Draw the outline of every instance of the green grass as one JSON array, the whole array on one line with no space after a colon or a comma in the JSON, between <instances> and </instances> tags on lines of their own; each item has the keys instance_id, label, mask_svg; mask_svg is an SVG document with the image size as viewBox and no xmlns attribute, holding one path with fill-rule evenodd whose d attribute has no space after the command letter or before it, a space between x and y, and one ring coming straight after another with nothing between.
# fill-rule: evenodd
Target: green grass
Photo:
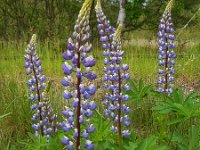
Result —
<instances>
[{"instance_id":1,"label":"green grass","mask_svg":"<svg viewBox=\"0 0 200 150\"><path fill-rule=\"evenodd\" d=\"M153 83L155 82L155 75L157 71L158 67L157 62L158 64L157 55L158 55L157 50L156 44L153 40L154 44L152 46L147 42L143 44L137 41L130 41L124 45L125 53L123 60L126 64L130 65L130 72L133 78L136 79L142 78L146 81ZM200 46L195 44L196 45L178 45L176 52L177 53L176 68L175 68L177 72L176 77L178 79L184 76L191 80L196 80L199 75L200 66L198 65L200 56ZM10 76L11 74L17 77L18 75L21 80L21 75L24 71L23 65L24 61L23 57L26 46L24 46L16 50L13 45L9 45L8 47L4 48L0 48L0 63L1 61L0 70L1 70L0 75ZM57 46L57 48L47 49L49 48L45 45L41 47L38 43L39 55L42 61L45 71L44 73L53 78L58 78L59 81L62 77L62 71L61 66L63 62L62 57L62 51L65 49ZM96 47L101 45L96 43L96 45L92 53L97 61L96 69L97 73L103 68L103 64L102 50ZM134 45L134 42L141 45Z\"/></svg>"}]
</instances>

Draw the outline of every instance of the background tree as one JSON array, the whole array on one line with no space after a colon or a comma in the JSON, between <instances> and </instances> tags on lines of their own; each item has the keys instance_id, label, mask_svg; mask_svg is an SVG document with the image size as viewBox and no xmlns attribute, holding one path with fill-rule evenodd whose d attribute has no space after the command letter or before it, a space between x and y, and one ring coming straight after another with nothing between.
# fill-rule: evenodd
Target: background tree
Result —
<instances>
[{"instance_id":1,"label":"background tree","mask_svg":"<svg viewBox=\"0 0 200 150\"><path fill-rule=\"evenodd\" d=\"M61 43L65 43L67 35L70 35L77 15L84 0L0 0L0 40L5 41L18 41L27 42L33 32L35 33L39 33L38 36L39 41L61 41ZM133 31L138 29L153 30L157 29L157 22L158 22L168 0L123 0L123 4L125 4L126 19L125 20L125 32ZM174 8L172 12L176 27L180 28L184 26L197 10L200 6L200 0L194 0L190 1L186 0L176 0ZM119 0L102 0L102 4L104 12L111 21L111 25L115 26L117 24L119 7ZM93 29L93 35L97 35L95 27L96 22L94 15L91 18L91 25ZM199 19L194 19L190 24L190 26L197 24Z\"/></svg>"}]
</instances>

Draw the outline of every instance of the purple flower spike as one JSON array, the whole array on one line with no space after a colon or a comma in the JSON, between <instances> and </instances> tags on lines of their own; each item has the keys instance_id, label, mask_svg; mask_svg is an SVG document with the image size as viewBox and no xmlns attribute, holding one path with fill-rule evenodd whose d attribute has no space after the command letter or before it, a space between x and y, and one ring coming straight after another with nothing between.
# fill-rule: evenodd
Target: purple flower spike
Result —
<instances>
[{"instance_id":1,"label":"purple flower spike","mask_svg":"<svg viewBox=\"0 0 200 150\"><path fill-rule=\"evenodd\" d=\"M158 87L157 91L161 93L167 94L171 94L172 92L172 82L174 81L174 77L171 76L175 74L174 68L175 62L173 59L176 58L176 55L173 50L175 47L175 45L173 41L175 40L175 36L173 34L174 32L173 25L171 17L171 9L172 1L170 1L165 10L162 17L161 21L160 22L158 35L159 39L158 45L159 47L158 53L159 51L159 57L158 55L160 70L159 68L158 73L160 76L157 81Z\"/></svg>"},{"instance_id":2,"label":"purple flower spike","mask_svg":"<svg viewBox=\"0 0 200 150\"><path fill-rule=\"evenodd\" d=\"M49 89L50 83L46 84L46 80L47 80L45 75L42 75L42 70L40 58L38 57L36 49L36 37L35 33L32 37L32 38L25 51L25 57L24 55L25 61L24 66L26 69L26 74L29 75L31 74L32 76L28 81L27 83L29 87L29 90L30 94L29 98L33 104L30 108L34 113L32 117L33 124L32 127L35 131L35 136L46 136L47 139L49 139L51 134L52 133L56 131L56 125L55 121L57 117L56 116L58 115L53 114L53 110L51 107L50 102L47 95L48 93L47 89ZM35 122L38 121L38 123Z\"/></svg>"},{"instance_id":3,"label":"purple flower spike","mask_svg":"<svg viewBox=\"0 0 200 150\"><path fill-rule=\"evenodd\" d=\"M100 40L102 43L102 48L104 49L103 56L105 57L104 62L104 83L105 81L104 87L107 90L104 90L108 93L104 93L105 97L104 96L103 104L105 107L104 114L108 121L113 121L113 124L110 129L113 132L118 134L119 136L119 141L122 140L123 133L121 132L131 123L128 121L123 121L123 117L124 115L129 113L131 108L125 107L126 108L122 107L127 103L128 99L128 95L122 94L123 89L129 92L130 88L130 87L128 82L130 78L130 75L126 72L129 70L129 66L126 64L122 64L122 58L124 54L124 52L122 49L121 35L122 27L124 25L120 24L117 29L118 30L114 30L114 28L110 26L110 22L108 21L106 16L104 14L101 7L100 0L97 0L96 13L97 21L99 24L98 28L99 30ZM126 134L127 136L126 137L130 135L131 134Z\"/></svg>"},{"instance_id":4,"label":"purple flower spike","mask_svg":"<svg viewBox=\"0 0 200 150\"><path fill-rule=\"evenodd\" d=\"M92 50L92 44L90 44L90 33L91 33L89 24L90 12L93 1L91 0L85 0L77 18L76 23L74 27L74 31L71 38L68 39L67 44L67 50L63 53L63 57L65 62L62 66L65 77L61 82L65 89L64 90L63 95L64 99L68 99L66 103L68 104L63 111L64 120L62 124L63 131L69 133L67 134L72 134L70 139L67 143L65 141L66 149L70 150L74 148L77 149L84 149L81 143L86 141L86 139L89 139L89 134L93 134L93 126L91 126L90 133L88 129L88 124L90 124L90 119L93 115L93 111L95 110L96 106L93 101L89 99L94 95L96 91L96 87L90 82L96 79L96 74L92 71L92 67L96 64L96 62L92 55L88 55ZM91 147L95 145L91 143L91 144L87 145L86 149L92 149ZM74 143L70 142L73 141Z\"/></svg>"}]
</instances>

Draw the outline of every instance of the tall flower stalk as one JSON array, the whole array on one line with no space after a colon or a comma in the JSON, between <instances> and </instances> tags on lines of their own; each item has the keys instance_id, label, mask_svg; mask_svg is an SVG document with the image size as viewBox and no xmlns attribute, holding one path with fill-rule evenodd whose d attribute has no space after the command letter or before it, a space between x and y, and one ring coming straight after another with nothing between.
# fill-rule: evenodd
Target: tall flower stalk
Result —
<instances>
[{"instance_id":1,"label":"tall flower stalk","mask_svg":"<svg viewBox=\"0 0 200 150\"><path fill-rule=\"evenodd\" d=\"M112 50L111 47L113 40L115 29L115 28L110 25L110 22L104 14L104 13L101 6L101 0L97 0L97 3L95 8L97 21L98 23L98 29L100 37L100 41L102 42L102 48L104 51L103 50L104 62L104 70L106 73L108 61L109 59L109 55ZM110 81L112 82L113 85L114 83L114 81ZM103 85L106 87L107 85L108 84ZM104 77L105 79L105 76Z\"/></svg>"},{"instance_id":2,"label":"tall flower stalk","mask_svg":"<svg viewBox=\"0 0 200 150\"><path fill-rule=\"evenodd\" d=\"M108 90L106 90L105 97L103 103L105 107L104 113L108 120L113 122L111 129L114 133L118 133L119 145L119 149L122 149L122 136L127 137L130 135L130 131L124 127L128 127L130 124L130 119L128 115L130 111L130 109L126 104L128 100L128 95L122 93L123 89L128 92L130 89L130 87L127 82L130 78L130 76L127 72L128 68L130 67L126 64L122 64L122 59L124 52L121 47L121 34L123 25L121 24L120 23L117 29L114 34L114 28L110 26L109 22L103 12L101 7L100 0L97 1L96 11L96 15L97 17L100 40L103 44L103 50L104 48L103 56L105 56L104 63L105 67L104 68L104 83L105 81L104 88Z\"/></svg>"},{"instance_id":3,"label":"tall flower stalk","mask_svg":"<svg viewBox=\"0 0 200 150\"><path fill-rule=\"evenodd\" d=\"M69 132L73 133L73 137L66 136L62 139L62 143L66 146L66 149L71 150L75 144L76 150L84 149L83 147L89 150L94 149L94 144L89 139L89 133L94 132L95 128L90 122L90 118L93 116L93 112L96 108L96 104L94 102L90 97L95 94L96 90L95 85L90 82L96 78L95 73L91 69L96 63L92 55L89 55L89 53L92 49L92 45L89 43L90 33L89 19L91 7L94 0L85 0L77 18L76 23L74 27L74 31L71 38L68 39L67 44L67 50L63 53L63 57L66 61L62 66L65 76L63 80L62 79L62 84L65 88L64 93L63 91L63 96L65 100L65 107L62 113L66 120L62 123L62 127L65 132ZM81 141L85 141L84 145Z\"/></svg>"},{"instance_id":4,"label":"tall flower stalk","mask_svg":"<svg viewBox=\"0 0 200 150\"><path fill-rule=\"evenodd\" d=\"M173 89L172 82L174 81L174 77L173 76L175 73L174 67L175 63L174 59L176 58L176 55L173 49L175 48L175 42L174 44L175 37L173 33L174 33L174 25L172 21L171 14L171 10L173 2L173 0L170 0L163 14L162 18L160 22L158 35L159 39L158 45L159 47L158 53L159 51L159 57L158 55L160 70L159 68L158 73L160 76L158 79L157 84L158 82L159 87L157 91L166 94L170 94L173 92L172 87Z\"/></svg>"},{"instance_id":5,"label":"tall flower stalk","mask_svg":"<svg viewBox=\"0 0 200 150\"><path fill-rule=\"evenodd\" d=\"M53 110L51 107L50 102L47 95L46 82L46 76L42 74L43 68L42 70L40 58L38 57L36 49L36 37L35 33L32 37L32 38L25 51L26 55L25 53L24 59L25 57L25 62L24 66L26 69L26 74L28 75L32 75L32 77L28 80L27 84L28 84L30 88L29 89L30 96L29 98L33 104L32 103L31 110L35 113L32 118L33 123L32 127L35 131L35 136L45 136L49 138L51 133L56 131L56 126L55 121L57 117L54 113L53 115Z\"/></svg>"}]
</instances>

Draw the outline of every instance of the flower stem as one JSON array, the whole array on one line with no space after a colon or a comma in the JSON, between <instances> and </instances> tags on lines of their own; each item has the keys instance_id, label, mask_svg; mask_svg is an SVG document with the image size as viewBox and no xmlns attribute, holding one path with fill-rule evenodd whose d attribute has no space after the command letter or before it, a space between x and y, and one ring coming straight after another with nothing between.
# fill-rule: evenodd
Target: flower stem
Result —
<instances>
[{"instance_id":1,"label":"flower stem","mask_svg":"<svg viewBox=\"0 0 200 150\"><path fill-rule=\"evenodd\" d=\"M119 97L118 100L119 107L118 112L118 136L119 140L118 138L119 142L119 150L122 150L122 137L121 124L121 120L120 122L121 118L121 98ZM118 74L118 80L119 84L118 88L119 92L119 95L121 94L121 74L119 69Z\"/></svg>"},{"instance_id":2,"label":"flower stem","mask_svg":"<svg viewBox=\"0 0 200 150\"><path fill-rule=\"evenodd\" d=\"M77 88L78 100L77 115L77 125L78 135L76 141L76 150L79 150L80 148L80 134L81 132L79 119L80 117L81 112L80 114L81 106L81 95L80 90L81 78L79 77L77 77ZM80 41L79 44L77 51L78 57L77 64L77 68L80 68L80 53L79 48L80 50Z\"/></svg>"},{"instance_id":3,"label":"flower stem","mask_svg":"<svg viewBox=\"0 0 200 150\"><path fill-rule=\"evenodd\" d=\"M35 69L35 67L33 64L33 71L34 77L36 80L36 89L38 97L38 102L39 104L41 100L40 97L39 85L37 84L39 84ZM42 120L42 114L41 116L42 110L40 106L39 108L39 117L41 122ZM42 126L41 124L41 136L45 135L44 134L43 124ZM34 64L32 58L32 54L31 57L31 63Z\"/></svg>"},{"instance_id":4,"label":"flower stem","mask_svg":"<svg viewBox=\"0 0 200 150\"><path fill-rule=\"evenodd\" d=\"M165 52L165 57L166 55L165 60L165 80L164 93L167 94L168 84L168 75L167 71L168 65L168 61L169 55L168 57L168 52L169 50L167 45ZM168 39L166 38L165 37L165 42L168 43Z\"/></svg>"}]
</instances>

